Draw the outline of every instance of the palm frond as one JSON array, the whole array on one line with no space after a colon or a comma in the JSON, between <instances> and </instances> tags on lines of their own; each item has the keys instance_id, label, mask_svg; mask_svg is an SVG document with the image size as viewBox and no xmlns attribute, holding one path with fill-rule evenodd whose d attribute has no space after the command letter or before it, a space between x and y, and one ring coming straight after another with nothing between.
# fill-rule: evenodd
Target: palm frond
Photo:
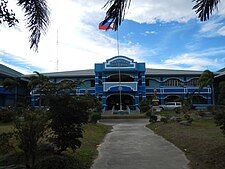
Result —
<instances>
[{"instance_id":1,"label":"palm frond","mask_svg":"<svg viewBox=\"0 0 225 169\"><path fill-rule=\"evenodd\" d=\"M106 11L106 16L103 22L103 24L104 24L109 21L112 23L114 23L114 30L117 30L123 20L127 9L129 8L131 0L108 0L106 4L105 3L104 8L108 8L107 13Z\"/></svg>"},{"instance_id":2,"label":"palm frond","mask_svg":"<svg viewBox=\"0 0 225 169\"><path fill-rule=\"evenodd\" d=\"M31 43L30 48L32 48L36 51L38 50L38 46L40 39L41 34L46 32L44 31L46 31L49 24L49 11L47 5L46 0L18 0L18 5L23 7L22 8L24 9L26 18L27 20L27 27L28 27L31 34L29 39L30 43Z\"/></svg>"},{"instance_id":3,"label":"palm frond","mask_svg":"<svg viewBox=\"0 0 225 169\"><path fill-rule=\"evenodd\" d=\"M9 10L7 5L8 3L8 1L4 0L0 0L0 24L4 23L4 22L8 23L8 26L11 27L15 25L17 22L18 24L18 20L15 17L15 13L11 10Z\"/></svg>"},{"instance_id":4,"label":"palm frond","mask_svg":"<svg viewBox=\"0 0 225 169\"><path fill-rule=\"evenodd\" d=\"M217 10L218 2L219 4L220 0L194 0L192 1L196 3L196 4L193 8L195 11L197 15L198 13L198 17L201 21L205 21L209 19L209 17L216 8Z\"/></svg>"}]
</instances>

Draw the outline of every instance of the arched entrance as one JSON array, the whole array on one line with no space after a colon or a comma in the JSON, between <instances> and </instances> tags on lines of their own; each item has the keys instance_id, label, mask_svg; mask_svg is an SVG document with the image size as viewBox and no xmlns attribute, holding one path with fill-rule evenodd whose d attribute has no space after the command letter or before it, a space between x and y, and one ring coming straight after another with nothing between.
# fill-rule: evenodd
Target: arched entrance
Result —
<instances>
[{"instance_id":1,"label":"arched entrance","mask_svg":"<svg viewBox=\"0 0 225 169\"><path fill-rule=\"evenodd\" d=\"M171 95L165 98L165 103L170 102L177 102L181 101L181 98L179 96L175 95Z\"/></svg>"},{"instance_id":2,"label":"arched entrance","mask_svg":"<svg viewBox=\"0 0 225 169\"><path fill-rule=\"evenodd\" d=\"M120 95L118 94L113 94L108 96L106 101L107 107L108 110L112 110L113 106L115 109L115 110L119 110L120 106ZM132 95L126 94L122 94L121 97L122 105L122 109L125 110L126 108L126 106L133 106L134 102L134 99Z\"/></svg>"}]
</instances>

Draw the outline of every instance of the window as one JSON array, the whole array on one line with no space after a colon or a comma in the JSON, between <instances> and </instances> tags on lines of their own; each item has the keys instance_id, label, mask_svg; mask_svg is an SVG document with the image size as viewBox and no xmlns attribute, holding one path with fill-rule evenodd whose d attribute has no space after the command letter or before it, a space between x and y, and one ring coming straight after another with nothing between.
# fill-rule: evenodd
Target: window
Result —
<instances>
[{"instance_id":1,"label":"window","mask_svg":"<svg viewBox=\"0 0 225 169\"><path fill-rule=\"evenodd\" d=\"M149 80L150 79L146 79L145 81L145 85L148 86L150 85Z\"/></svg>"},{"instance_id":2,"label":"window","mask_svg":"<svg viewBox=\"0 0 225 169\"><path fill-rule=\"evenodd\" d=\"M192 79L189 81L187 83L188 86L197 86L198 84L198 78L194 78L196 79Z\"/></svg>"},{"instance_id":3,"label":"window","mask_svg":"<svg viewBox=\"0 0 225 169\"><path fill-rule=\"evenodd\" d=\"M165 82L165 86L180 86L180 81L177 79L170 79Z\"/></svg>"},{"instance_id":4,"label":"window","mask_svg":"<svg viewBox=\"0 0 225 169\"><path fill-rule=\"evenodd\" d=\"M95 80L91 80L90 83L91 83L91 87L95 87Z\"/></svg>"}]
</instances>

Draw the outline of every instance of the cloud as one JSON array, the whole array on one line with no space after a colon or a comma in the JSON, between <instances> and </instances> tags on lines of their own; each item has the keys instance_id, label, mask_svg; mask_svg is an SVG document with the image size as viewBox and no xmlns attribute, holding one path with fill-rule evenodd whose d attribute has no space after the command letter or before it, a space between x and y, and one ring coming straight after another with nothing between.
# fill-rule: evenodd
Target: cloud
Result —
<instances>
[{"instance_id":1,"label":"cloud","mask_svg":"<svg viewBox=\"0 0 225 169\"><path fill-rule=\"evenodd\" d=\"M152 0L147 0L149 1L143 0L139 0L137 1L133 0L131 4L130 8L126 17L128 19L130 19L140 23L154 23L157 21L169 22L173 21L182 22L186 22L191 19L196 17L195 13L192 9L193 5L194 5L191 0L182 0L184 1L178 0L171 0L173 1L163 0L158 1Z\"/></svg>"},{"instance_id":2,"label":"cloud","mask_svg":"<svg viewBox=\"0 0 225 169\"><path fill-rule=\"evenodd\" d=\"M16 28L1 27L0 36L0 45L1 47L0 52L4 52L14 58L14 62L17 62L16 68L19 65L28 65L20 68L22 73L34 72L30 69L36 68L41 71L44 72L56 71L57 67L56 63L58 58L58 71L85 69L94 68L94 63L103 62L107 59L116 55L117 53L116 34L106 32L98 30L98 25L103 19L105 15L105 9L102 8L106 2L106 0L91 0L87 1L81 0L66 0L62 1L48 0L51 14L50 18L51 23L46 35L42 36L39 46L39 52L36 53L29 49L29 40L28 42L29 33L26 26L23 13L20 7L16 6L15 1L9 1L9 4L12 8L20 22ZM177 21L178 22L186 22L191 19L197 17L192 9L193 5L192 0L163 0L159 1L151 0L133 0L125 18L140 23L154 23L158 21L165 22ZM145 48L137 43L129 42L120 43L120 54L125 55L139 61L148 61L146 60L142 60L142 55L146 56L148 54L156 54L156 51ZM155 30L146 30L144 34L156 34ZM222 16L225 12L222 8L218 14ZM173 67L180 64L170 61ZM224 34L224 29L220 28L220 34ZM16 64L2 61L8 65L14 65ZM163 64L169 67L169 60ZM131 37L136 32L130 32ZM58 33L58 46L57 43L57 31ZM222 1L220 4L225 5ZM0 55L0 60L3 58Z\"/></svg>"},{"instance_id":3,"label":"cloud","mask_svg":"<svg viewBox=\"0 0 225 169\"><path fill-rule=\"evenodd\" d=\"M209 37L225 36L225 23L224 25L225 17L223 16L221 16L217 18L216 19L207 21L208 22L203 23L199 31L200 35L200 36L204 37L208 37L211 38Z\"/></svg>"},{"instance_id":4,"label":"cloud","mask_svg":"<svg viewBox=\"0 0 225 169\"><path fill-rule=\"evenodd\" d=\"M219 54L225 54L225 48L223 47L220 48L211 48L207 50L195 52L188 53L184 53L176 56L171 57L162 61L160 62L162 63L154 63L148 62L147 65L148 66L152 68L163 69L171 69L190 70L205 70L210 68L212 70L217 70L223 67L224 67L223 58L218 58L212 57Z\"/></svg>"},{"instance_id":5,"label":"cloud","mask_svg":"<svg viewBox=\"0 0 225 169\"><path fill-rule=\"evenodd\" d=\"M23 12L15 4L11 3L11 5L20 21L20 24L15 28L10 29L6 27L1 29L0 34L1 39L0 40L1 51L5 52L12 56L17 64L22 63L27 65L30 67L38 67L43 72L56 71L57 67L56 63L58 58L58 70L60 71L95 68L93 63L102 62L111 57L117 55L116 33L115 37L109 36L108 32L98 30L98 23L105 17L105 12L102 8L105 3L104 0L99 0L97 4L95 1L89 1L75 0L77 1L67 0L61 1L49 0L49 4L51 15L51 23L49 28L47 34L41 37L41 41L39 44L39 52L36 53L29 49L29 45L28 41L29 33L25 27ZM135 58L144 52L140 45L131 43L120 43L121 55L126 55ZM24 68L19 70L26 74L29 71L35 71ZM57 43L57 31L58 33L58 46Z\"/></svg>"}]
</instances>

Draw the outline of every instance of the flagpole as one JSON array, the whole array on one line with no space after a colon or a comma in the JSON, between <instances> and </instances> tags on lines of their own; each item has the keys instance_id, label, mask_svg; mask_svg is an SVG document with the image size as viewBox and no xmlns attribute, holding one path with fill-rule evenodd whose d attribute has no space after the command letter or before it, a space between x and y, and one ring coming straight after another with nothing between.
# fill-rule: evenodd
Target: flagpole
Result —
<instances>
[{"instance_id":1,"label":"flagpole","mask_svg":"<svg viewBox=\"0 0 225 169\"><path fill-rule=\"evenodd\" d=\"M120 69L121 67L120 66L122 65L119 65L119 91L120 105L119 103L120 107L120 111L122 111L122 95L121 80L121 73ZM119 57L119 48L120 50L119 45L119 26L117 29L117 51Z\"/></svg>"}]
</instances>

